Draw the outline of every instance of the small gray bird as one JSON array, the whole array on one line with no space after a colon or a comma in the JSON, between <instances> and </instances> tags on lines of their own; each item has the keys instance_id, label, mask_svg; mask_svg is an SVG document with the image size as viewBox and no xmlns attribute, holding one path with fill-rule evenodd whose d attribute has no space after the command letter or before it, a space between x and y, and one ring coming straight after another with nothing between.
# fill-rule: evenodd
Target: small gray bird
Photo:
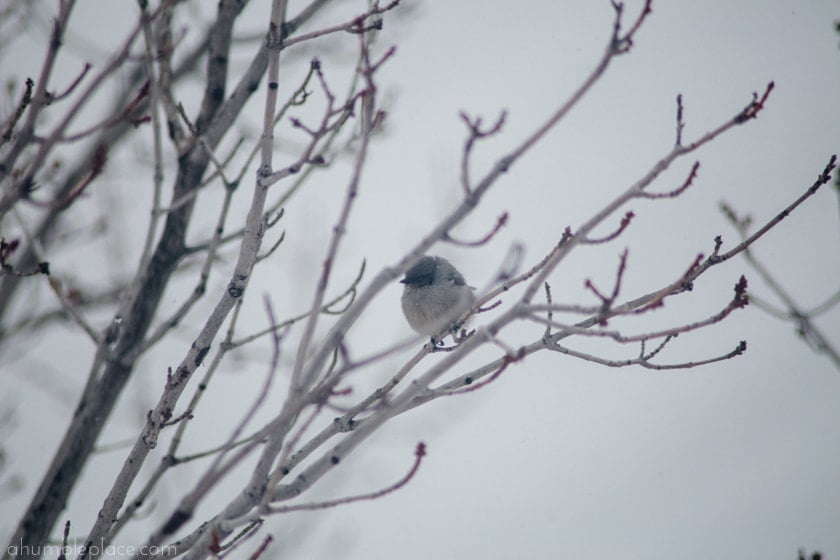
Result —
<instances>
[{"instance_id":1,"label":"small gray bird","mask_svg":"<svg viewBox=\"0 0 840 560\"><path fill-rule=\"evenodd\" d=\"M471 287L467 286L463 277L450 262L440 257L424 256L406 272L405 276L400 282L405 286L401 301L403 312L411 328L419 334L433 336L450 326L475 302Z\"/></svg>"}]
</instances>

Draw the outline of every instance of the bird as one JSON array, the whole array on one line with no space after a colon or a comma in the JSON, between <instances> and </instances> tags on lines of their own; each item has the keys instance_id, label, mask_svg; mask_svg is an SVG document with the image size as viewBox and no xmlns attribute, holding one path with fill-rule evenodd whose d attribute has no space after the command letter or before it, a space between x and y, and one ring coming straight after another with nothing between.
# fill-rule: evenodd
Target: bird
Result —
<instances>
[{"instance_id":1,"label":"bird","mask_svg":"<svg viewBox=\"0 0 840 560\"><path fill-rule=\"evenodd\" d=\"M467 285L461 273L445 258L434 256L424 256L407 270L404 278L399 282L405 285L401 300L403 313L410 327L419 334L433 337L445 329L453 330L458 327L454 323L466 311L471 307L475 300L471 287Z\"/></svg>"}]
</instances>

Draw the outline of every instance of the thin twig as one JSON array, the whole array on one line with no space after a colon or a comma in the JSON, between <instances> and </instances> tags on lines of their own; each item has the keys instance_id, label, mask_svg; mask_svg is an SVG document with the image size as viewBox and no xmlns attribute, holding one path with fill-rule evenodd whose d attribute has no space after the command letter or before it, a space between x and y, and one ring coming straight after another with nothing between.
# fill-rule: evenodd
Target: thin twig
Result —
<instances>
[{"instance_id":1,"label":"thin twig","mask_svg":"<svg viewBox=\"0 0 840 560\"><path fill-rule=\"evenodd\" d=\"M393 484L377 491L365 494L321 502L275 507L269 508L268 512L273 514L282 513L287 513L295 511L312 511L321 509L325 509L361 501L378 499L403 487L415 476L426 453L426 447L424 443L420 442L417 446L415 452L415 462L407 473L399 480ZM334 459L335 464L339 463L340 458L336 457Z\"/></svg>"}]
</instances>

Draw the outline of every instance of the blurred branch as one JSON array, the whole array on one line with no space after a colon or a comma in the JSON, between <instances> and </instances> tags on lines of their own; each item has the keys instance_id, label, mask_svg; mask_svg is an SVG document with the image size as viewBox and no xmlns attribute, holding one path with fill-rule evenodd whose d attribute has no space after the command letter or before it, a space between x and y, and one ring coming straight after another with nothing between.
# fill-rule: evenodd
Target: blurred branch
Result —
<instances>
[{"instance_id":1,"label":"blurred branch","mask_svg":"<svg viewBox=\"0 0 840 560\"><path fill-rule=\"evenodd\" d=\"M92 449L98 434L132 372L134 364L142 348L140 344L155 312L166 284L183 253L184 237L191 214L192 204L169 213L157 247L147 262L142 263L135 282L130 286L117 317L122 318L117 340L106 349L100 344L91 372L90 380L81 401L76 420L69 428L27 512L22 518L13 540L34 550L44 542ZM258 53L229 98L220 105L207 102L199 118L200 127L206 126L205 137L209 145L215 146L232 123L243 105L254 91L267 63L267 51L264 47ZM173 191L173 199L177 199L199 184L208 160L206 153L199 145L180 157L178 174ZM114 519L136 470L130 469L119 476L103 510L111 512L101 518L90 534L103 539ZM200 364L217 326L215 320L203 332L189 358L193 368ZM227 11L227 19L216 24L212 33L213 49L224 49L224 39L215 36L224 25L230 26L245 3L236 2L235 9ZM142 458L154 444L154 430L140 437L129 459L138 459L137 469L143 464ZM142 26L139 22L122 49L87 89L100 82L117 61L124 59L127 49ZM162 428L168 417L159 410L152 427ZM20 193L19 189L6 192L6 203L11 205ZM50 136L55 139L70 121L67 116ZM242 293L231 289L234 299ZM6 298L12 293L13 287L6 291ZM178 397L169 393L169 399ZM217 90L208 93L216 96Z\"/></svg>"},{"instance_id":2,"label":"blurred branch","mask_svg":"<svg viewBox=\"0 0 840 560\"><path fill-rule=\"evenodd\" d=\"M784 310L778 311L762 300L757 300L758 307L766 311L777 318L793 323L796 327L798 335L818 352L827 356L837 370L840 371L840 353L824 332L816 326L813 320L819 315L837 306L840 301L840 290L829 296L826 300L809 311L803 310L794 300L793 296L784 288L767 267L760 262L747 244L742 252L752 269L756 271L772 292L782 303ZM749 226L752 221L748 218L740 218L732 207L725 203L721 203L722 211L736 229L743 240L742 244L751 239L755 239L769 229L766 225L755 234L749 235ZM836 160L834 156L819 178L803 197L812 196L820 186L828 182ZM789 214L790 208L778 214L777 218L768 223L776 223Z\"/></svg>"}]
</instances>

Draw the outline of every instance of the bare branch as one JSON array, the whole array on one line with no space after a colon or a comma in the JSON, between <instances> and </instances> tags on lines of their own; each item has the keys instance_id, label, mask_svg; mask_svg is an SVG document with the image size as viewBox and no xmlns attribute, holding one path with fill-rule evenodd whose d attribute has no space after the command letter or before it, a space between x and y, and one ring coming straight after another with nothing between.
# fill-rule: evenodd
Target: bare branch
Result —
<instances>
[{"instance_id":1,"label":"bare branch","mask_svg":"<svg viewBox=\"0 0 840 560\"><path fill-rule=\"evenodd\" d=\"M609 338L620 343L644 342L648 340L675 336L679 334L697 330L721 322L734 311L746 307L749 301L746 292L746 279L742 276L735 287L735 294L733 298L721 311L702 320L657 331L653 331L635 335L626 335L614 330L593 330L589 328L575 325L567 325L547 320L532 314L529 319L560 330L563 335L572 334L591 337L600 337ZM646 306L641 309L650 310L654 308ZM598 324L603 326L603 322Z\"/></svg>"},{"instance_id":2,"label":"bare branch","mask_svg":"<svg viewBox=\"0 0 840 560\"><path fill-rule=\"evenodd\" d=\"M20 100L15 110L12 115L8 120L3 133L0 137L0 146L1 146L12 139L15 126L30 103L32 99L32 91L34 84L31 78L27 78L25 82L25 87Z\"/></svg>"},{"instance_id":3,"label":"bare branch","mask_svg":"<svg viewBox=\"0 0 840 560\"><path fill-rule=\"evenodd\" d=\"M506 225L508 218L508 213L506 212L499 216L495 225L492 230L479 240L475 241L463 241L454 239L449 233L445 233L442 240L459 246L468 247L477 247L487 243Z\"/></svg>"},{"instance_id":4,"label":"bare branch","mask_svg":"<svg viewBox=\"0 0 840 560\"><path fill-rule=\"evenodd\" d=\"M628 252L626 248L621 255L618 268L616 273L616 277L612 293L608 296L603 295L599 291L588 278L585 282L585 288L594 293L597 298L601 300L601 307L604 313L608 313L619 294L621 288L621 284L626 268L626 264ZM606 325L606 319L602 319L601 326Z\"/></svg>"},{"instance_id":5,"label":"bare branch","mask_svg":"<svg viewBox=\"0 0 840 560\"><path fill-rule=\"evenodd\" d=\"M595 363L604 366L617 368L637 365L647 369L658 370L683 370L731 359L744 353L746 350L747 345L745 341L741 341L735 349L728 353L718 356L706 359L695 361L670 364L654 364L650 362L648 356L643 356L635 359L619 360L608 360L595 355L577 351L558 345L553 350L560 353Z\"/></svg>"},{"instance_id":6,"label":"bare branch","mask_svg":"<svg viewBox=\"0 0 840 560\"><path fill-rule=\"evenodd\" d=\"M368 11L353 18L343 23L321 29L308 33L297 35L284 41L284 46L288 47L292 45L342 31L360 34L368 31L381 29L381 20L377 19L372 23L368 25L367 21L375 16L382 14L393 9L399 4L399 0L394 0L385 6L380 6L378 0L376 0Z\"/></svg>"},{"instance_id":7,"label":"bare branch","mask_svg":"<svg viewBox=\"0 0 840 560\"><path fill-rule=\"evenodd\" d=\"M743 248L742 254L751 266L759 275L769 287L772 292L783 302L785 310L780 312L762 300L757 299L758 306L778 318L792 322L796 325L798 334L817 351L826 355L840 371L840 352L834 346L820 328L816 326L812 320L816 315L830 309L840 301L840 291L836 292L825 301L810 311L803 310L794 300L788 291L784 289L771 273L754 255L749 244ZM722 209L736 228L743 239L742 244L752 237L748 235L749 219L738 219L734 210L723 202ZM813 194L812 189L820 183L827 181L826 170L806 194ZM787 210L777 217L780 221L782 214L786 214Z\"/></svg>"},{"instance_id":8,"label":"bare branch","mask_svg":"<svg viewBox=\"0 0 840 560\"><path fill-rule=\"evenodd\" d=\"M469 168L469 163L473 148L476 141L496 135L500 132L505 122L507 115L506 111L501 112L495 124L485 130L481 129L482 121L481 117L470 118L463 110L459 115L467 127L469 132L462 151L461 166L461 185L465 196L469 195L472 189Z\"/></svg>"},{"instance_id":9,"label":"bare branch","mask_svg":"<svg viewBox=\"0 0 840 560\"><path fill-rule=\"evenodd\" d=\"M674 198L681 195L684 191L692 185L695 178L696 178L700 163L695 161L686 179L681 186L674 190L663 193L653 193L645 191L638 194L642 198L654 199L665 198Z\"/></svg>"},{"instance_id":10,"label":"bare branch","mask_svg":"<svg viewBox=\"0 0 840 560\"><path fill-rule=\"evenodd\" d=\"M367 89L363 92L361 126L363 131L362 138L352 175L348 184L343 205L337 222L333 229L333 235L323 264L322 273L317 286L311 309L298 350L292 375L292 390L295 394L293 400L299 400L304 390L315 382L315 376L311 370L305 372L304 367L319 315L318 311L322 306L333 263L345 231L347 222L357 194L363 166L365 162L375 115L375 97L376 89L373 79L373 72L365 36L360 35L360 45L363 63L361 71L367 83Z\"/></svg>"},{"instance_id":11,"label":"bare branch","mask_svg":"<svg viewBox=\"0 0 840 560\"><path fill-rule=\"evenodd\" d=\"M684 110L682 98L682 94L678 94L676 100L677 104L676 121L676 133L675 146L682 146L682 136L685 125L683 118Z\"/></svg>"},{"instance_id":12,"label":"bare branch","mask_svg":"<svg viewBox=\"0 0 840 560\"><path fill-rule=\"evenodd\" d=\"M344 505L359 501L378 499L403 487L415 476L426 453L426 448L425 444L421 442L417 446L415 450L415 462L407 473L400 480L389 486L375 492L316 503L292 505L288 506L275 507L269 508L269 513L288 513L294 511L310 511L335 507L340 505ZM330 459L334 464L338 464L340 460L340 456L335 456Z\"/></svg>"},{"instance_id":13,"label":"bare branch","mask_svg":"<svg viewBox=\"0 0 840 560\"><path fill-rule=\"evenodd\" d=\"M590 245L609 243L619 237L629 225L635 216L634 212L628 210L622 218L618 228L613 232L604 237L598 238L587 238L582 240L580 243Z\"/></svg>"},{"instance_id":14,"label":"bare branch","mask_svg":"<svg viewBox=\"0 0 840 560\"><path fill-rule=\"evenodd\" d=\"M788 216L795 209L806 200L812 196L818 191L820 187L830 182L832 171L836 168L837 156L832 155L825 167L818 177L816 181L798 198L754 233L748 237L738 245L718 258L715 262L726 260L740 253L746 249L776 225Z\"/></svg>"}]
</instances>

